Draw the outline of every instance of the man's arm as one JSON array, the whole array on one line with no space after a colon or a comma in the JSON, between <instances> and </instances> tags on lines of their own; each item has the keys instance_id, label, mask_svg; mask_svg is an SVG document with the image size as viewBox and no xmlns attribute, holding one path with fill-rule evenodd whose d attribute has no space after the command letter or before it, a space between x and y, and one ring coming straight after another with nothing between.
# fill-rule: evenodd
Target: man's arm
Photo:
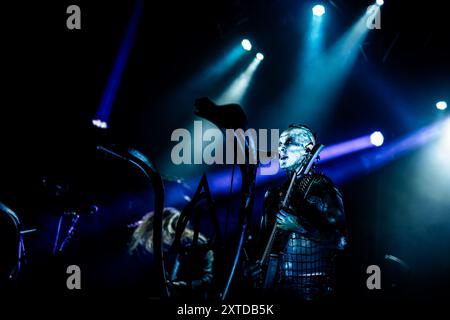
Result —
<instances>
[{"instance_id":1,"label":"man's arm","mask_svg":"<svg viewBox=\"0 0 450 320\"><path fill-rule=\"evenodd\" d=\"M338 189L329 180L323 182L316 187L316 192L312 192L306 199L306 204L308 213L306 222L309 223L310 227L318 232L323 239L326 239L335 244L338 249L344 249L347 240L347 236L345 219L345 215L342 196Z\"/></svg>"},{"instance_id":2,"label":"man's arm","mask_svg":"<svg viewBox=\"0 0 450 320\"><path fill-rule=\"evenodd\" d=\"M329 179L323 176L318 176L306 198L305 205L297 204L296 209L292 208L280 211L277 215L277 223L280 228L288 231L295 232L305 237L319 241L325 241L329 242L331 246L335 246L339 249L343 249L346 242L346 236L345 217L342 196Z\"/></svg>"},{"instance_id":3,"label":"man's arm","mask_svg":"<svg viewBox=\"0 0 450 320\"><path fill-rule=\"evenodd\" d=\"M193 290L202 289L210 285L211 285L213 278L213 269L214 255L212 250L208 250L203 258L202 265L203 263L202 271L202 275L200 279L194 280L192 282L192 286Z\"/></svg>"}]
</instances>

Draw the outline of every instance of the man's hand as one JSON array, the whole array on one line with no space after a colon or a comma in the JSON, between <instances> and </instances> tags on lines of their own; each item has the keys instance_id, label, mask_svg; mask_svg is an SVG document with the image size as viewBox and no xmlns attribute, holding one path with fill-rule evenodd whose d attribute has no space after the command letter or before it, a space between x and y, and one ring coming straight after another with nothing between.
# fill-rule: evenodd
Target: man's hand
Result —
<instances>
[{"instance_id":1,"label":"man's hand","mask_svg":"<svg viewBox=\"0 0 450 320\"><path fill-rule=\"evenodd\" d=\"M255 261L257 262L250 263L244 267L244 273L243 271L244 279L249 282L246 282L250 285L255 288L257 288L261 287L263 279L262 280L263 272L261 265L259 261Z\"/></svg>"},{"instance_id":2,"label":"man's hand","mask_svg":"<svg viewBox=\"0 0 450 320\"><path fill-rule=\"evenodd\" d=\"M306 231L299 223L297 218L293 215L283 210L280 210L277 214L276 218L277 216L276 224L278 228L288 231L300 233L305 233Z\"/></svg>"},{"instance_id":3,"label":"man's hand","mask_svg":"<svg viewBox=\"0 0 450 320\"><path fill-rule=\"evenodd\" d=\"M259 261L255 261L257 262L248 266L247 266L244 272L244 276L253 280L254 281L258 280L260 277L262 273L262 270L261 265Z\"/></svg>"}]
</instances>

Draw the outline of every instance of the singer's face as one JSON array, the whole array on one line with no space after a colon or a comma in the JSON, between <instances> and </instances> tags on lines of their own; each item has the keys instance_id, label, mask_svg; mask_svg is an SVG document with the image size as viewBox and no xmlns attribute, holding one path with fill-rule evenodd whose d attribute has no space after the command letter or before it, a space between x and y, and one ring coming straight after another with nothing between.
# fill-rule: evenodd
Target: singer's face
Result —
<instances>
[{"instance_id":1,"label":"singer's face","mask_svg":"<svg viewBox=\"0 0 450 320\"><path fill-rule=\"evenodd\" d=\"M280 135L278 151L279 153L279 159L280 167L285 170L291 171L296 169L301 163L305 156L307 152L306 146L311 142L304 139L303 130L299 129L288 129Z\"/></svg>"}]
</instances>

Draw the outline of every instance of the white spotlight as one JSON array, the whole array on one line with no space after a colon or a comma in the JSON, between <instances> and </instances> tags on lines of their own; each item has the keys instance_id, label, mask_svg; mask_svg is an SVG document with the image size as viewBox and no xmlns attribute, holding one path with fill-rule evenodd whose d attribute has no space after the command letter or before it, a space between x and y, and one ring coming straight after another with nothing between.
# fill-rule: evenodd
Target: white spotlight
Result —
<instances>
[{"instance_id":1,"label":"white spotlight","mask_svg":"<svg viewBox=\"0 0 450 320\"><path fill-rule=\"evenodd\" d=\"M379 6L382 6L384 3L384 1L382 0L376 0L376 4Z\"/></svg>"},{"instance_id":2,"label":"white spotlight","mask_svg":"<svg viewBox=\"0 0 450 320\"><path fill-rule=\"evenodd\" d=\"M449 118L443 123L443 127L442 138L441 138L443 150L448 154L448 152L450 149L450 118ZM447 163L447 156L445 160Z\"/></svg>"},{"instance_id":3,"label":"white spotlight","mask_svg":"<svg viewBox=\"0 0 450 320\"><path fill-rule=\"evenodd\" d=\"M375 146L378 147L382 145L384 141L384 137L383 134L379 131L375 131L375 132L371 134L370 139L371 143Z\"/></svg>"},{"instance_id":4,"label":"white spotlight","mask_svg":"<svg viewBox=\"0 0 450 320\"><path fill-rule=\"evenodd\" d=\"M94 119L93 121L92 119L92 124L97 127L103 129L107 129L108 127L107 123L106 122L99 119Z\"/></svg>"},{"instance_id":5,"label":"white spotlight","mask_svg":"<svg viewBox=\"0 0 450 320\"><path fill-rule=\"evenodd\" d=\"M252 48L251 42L247 39L243 39L245 40L242 40L241 44L243 48L247 51L250 51Z\"/></svg>"},{"instance_id":6,"label":"white spotlight","mask_svg":"<svg viewBox=\"0 0 450 320\"><path fill-rule=\"evenodd\" d=\"M322 5L315 5L312 9L312 11L314 15L319 17L325 14L325 7Z\"/></svg>"},{"instance_id":7,"label":"white spotlight","mask_svg":"<svg viewBox=\"0 0 450 320\"><path fill-rule=\"evenodd\" d=\"M440 101L436 103L436 108L440 110L445 110L447 108L447 104L446 101Z\"/></svg>"},{"instance_id":8,"label":"white spotlight","mask_svg":"<svg viewBox=\"0 0 450 320\"><path fill-rule=\"evenodd\" d=\"M256 59L260 61L262 61L264 59L264 55L263 54L258 52L256 55Z\"/></svg>"}]
</instances>

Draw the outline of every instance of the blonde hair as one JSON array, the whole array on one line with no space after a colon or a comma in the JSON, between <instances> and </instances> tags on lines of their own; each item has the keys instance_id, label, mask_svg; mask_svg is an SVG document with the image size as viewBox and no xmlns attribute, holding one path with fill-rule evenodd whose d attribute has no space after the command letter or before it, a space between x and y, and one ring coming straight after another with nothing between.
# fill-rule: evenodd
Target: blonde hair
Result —
<instances>
[{"instance_id":1,"label":"blonde hair","mask_svg":"<svg viewBox=\"0 0 450 320\"><path fill-rule=\"evenodd\" d=\"M143 247L147 252L153 253L153 234L154 212L152 211L144 216L138 223L138 225L133 234L129 247L129 252L132 253L139 247ZM168 246L171 246L175 238L177 225L181 212L175 208L169 207L163 210L162 233L162 243ZM187 225L181 236L181 241L193 241L194 231L190 228ZM199 241L207 242L206 238L199 233Z\"/></svg>"}]
</instances>

